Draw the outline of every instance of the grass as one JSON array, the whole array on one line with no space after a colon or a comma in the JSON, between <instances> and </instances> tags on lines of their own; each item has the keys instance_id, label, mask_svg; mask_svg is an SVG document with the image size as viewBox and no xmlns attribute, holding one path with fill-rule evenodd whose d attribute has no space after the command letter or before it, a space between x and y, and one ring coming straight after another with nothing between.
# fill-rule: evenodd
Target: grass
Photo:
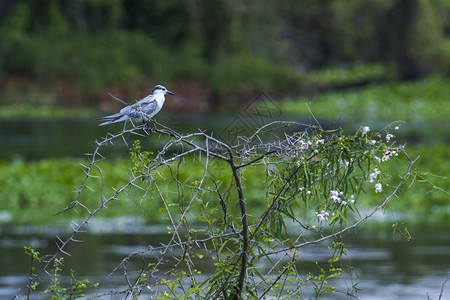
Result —
<instances>
[{"instance_id":1,"label":"grass","mask_svg":"<svg viewBox=\"0 0 450 300\"><path fill-rule=\"evenodd\" d=\"M378 121L383 121L402 120L408 122L422 121L429 122L447 122L450 114L450 103L449 99L450 91L450 86L447 78L434 77L415 82L397 83L391 83L383 85L376 85L348 91L326 93L310 98L290 99L282 102L281 107L282 111L301 116L309 115L309 109L314 112L316 118L336 119L340 119L344 121L365 121L369 120Z\"/></svg>"},{"instance_id":2,"label":"grass","mask_svg":"<svg viewBox=\"0 0 450 300\"><path fill-rule=\"evenodd\" d=\"M355 83L367 80L371 80L380 79L387 76L387 72L384 66L380 64L371 64L355 63L354 65L350 65L343 67L330 67L305 73L302 77L302 81L308 82L309 85L321 87L332 86L342 84L346 84Z\"/></svg>"},{"instance_id":3,"label":"grass","mask_svg":"<svg viewBox=\"0 0 450 300\"><path fill-rule=\"evenodd\" d=\"M75 186L79 186L84 181L84 174L79 159L67 158L63 159L51 159L29 162L0 162L0 199L2 206L0 213L0 223L33 224L51 224L64 221L68 218L79 218L86 214L81 208L53 217L55 213L68 206L76 199ZM422 146L408 147L412 158L420 154L421 158L416 167L421 172L416 174L416 183L410 187L404 187L403 196L390 202L390 209L406 214L411 222L421 222L448 221L449 211L448 203L450 186L447 178L441 177L450 174L450 165L441 162L450 160L450 154L446 145L438 145L430 147ZM150 222L157 222L161 221L154 212L163 208L162 201L154 188L141 203L141 192L136 189L115 201L102 211L101 216L108 217L134 215L141 215ZM111 196L114 188L124 186L130 177L131 162L125 158L111 161L103 161L99 164L104 175L104 189L106 197ZM264 209L266 204L264 187L265 173L260 167L244 171L244 180L248 204L253 209ZM184 160L180 180L188 184L193 184L201 175L203 170L196 160ZM88 186L95 191L85 190L82 200L87 207L94 208L102 202L99 192L102 188L101 179L91 179ZM168 169L161 169L160 188L164 191L177 191ZM371 191L358 201L361 209L376 205L382 196ZM385 166L395 182L405 170L405 165L393 161ZM211 170L225 182L229 181L227 166L214 165ZM173 198L168 200L176 204L173 209L177 207L177 192L172 192Z\"/></svg>"}]
</instances>

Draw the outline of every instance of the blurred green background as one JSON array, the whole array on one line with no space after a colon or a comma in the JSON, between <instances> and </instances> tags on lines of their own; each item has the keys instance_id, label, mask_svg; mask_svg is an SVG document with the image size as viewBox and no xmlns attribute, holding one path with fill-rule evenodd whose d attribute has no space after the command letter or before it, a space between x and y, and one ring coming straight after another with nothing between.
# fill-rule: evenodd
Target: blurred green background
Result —
<instances>
[{"instance_id":1,"label":"blurred green background","mask_svg":"<svg viewBox=\"0 0 450 300\"><path fill-rule=\"evenodd\" d=\"M417 168L424 174L404 199L393 204L393 208L419 212L423 222L448 221L450 213L448 189L450 125L450 0L311 0L253 1L219 0L215 1L185 0L37 0L33 1L3 0L0 4L0 160L0 223L49 223L48 213L40 214L41 210L57 211L73 200L72 188L82 182L83 174L78 164L84 153L94 151L95 141L110 131L120 130L122 125L98 128L94 118L120 109L123 104L110 98L109 93L132 103L150 93L154 85L163 84L177 95L168 99L157 119L177 129L220 131L250 102L263 90L281 110L283 119L312 120L311 112L321 123L355 132L360 125L369 125L373 131L383 128L393 121L406 121L395 135L413 154L422 156ZM111 150L110 156L116 157L114 169L128 172L127 149ZM111 186L119 185L125 179L118 176ZM131 212L118 207L117 212Z\"/></svg>"}]
</instances>

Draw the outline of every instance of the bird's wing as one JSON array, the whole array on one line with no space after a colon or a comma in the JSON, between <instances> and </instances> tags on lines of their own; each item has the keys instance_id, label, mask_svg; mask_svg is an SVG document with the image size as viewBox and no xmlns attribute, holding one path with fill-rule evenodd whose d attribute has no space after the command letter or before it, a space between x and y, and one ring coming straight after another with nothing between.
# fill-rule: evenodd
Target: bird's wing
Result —
<instances>
[{"instance_id":1,"label":"bird's wing","mask_svg":"<svg viewBox=\"0 0 450 300\"><path fill-rule=\"evenodd\" d=\"M142 105L138 105L139 102L132 105L127 106L121 109L119 114L122 115L128 116L128 118L133 119L139 119L142 115L142 108L139 107Z\"/></svg>"},{"instance_id":2,"label":"bird's wing","mask_svg":"<svg viewBox=\"0 0 450 300\"><path fill-rule=\"evenodd\" d=\"M157 109L158 105L156 100L152 98L148 97L132 105L130 109L131 109L138 113L139 114L145 113L146 114L150 114Z\"/></svg>"}]
</instances>

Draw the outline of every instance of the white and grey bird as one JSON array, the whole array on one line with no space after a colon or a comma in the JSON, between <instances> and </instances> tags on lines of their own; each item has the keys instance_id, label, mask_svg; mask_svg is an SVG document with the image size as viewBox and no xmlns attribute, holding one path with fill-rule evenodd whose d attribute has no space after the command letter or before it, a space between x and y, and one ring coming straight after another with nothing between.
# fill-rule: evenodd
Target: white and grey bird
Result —
<instances>
[{"instance_id":1,"label":"white and grey bird","mask_svg":"<svg viewBox=\"0 0 450 300\"><path fill-rule=\"evenodd\" d=\"M165 101L165 95L167 94L174 95L174 93L167 90L164 86L160 85L156 85L153 90L151 94L144 98L134 104L125 107L121 109L119 113L107 116L98 119L96 120L103 121L99 126L130 120L139 122L142 121L148 121L160 111Z\"/></svg>"}]
</instances>

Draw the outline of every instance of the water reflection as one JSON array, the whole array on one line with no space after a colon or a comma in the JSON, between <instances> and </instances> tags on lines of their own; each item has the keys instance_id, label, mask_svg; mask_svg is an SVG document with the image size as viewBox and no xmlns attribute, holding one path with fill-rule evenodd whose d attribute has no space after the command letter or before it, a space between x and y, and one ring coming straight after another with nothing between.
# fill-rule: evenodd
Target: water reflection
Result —
<instances>
[{"instance_id":1,"label":"water reflection","mask_svg":"<svg viewBox=\"0 0 450 300\"><path fill-rule=\"evenodd\" d=\"M433 299L437 299L442 285L450 269L450 233L445 230L418 228L411 229L414 239L408 242L396 234L392 234L389 225L374 229L364 228L350 234L345 237L348 256L343 259L343 265L349 265L357 271L359 278L343 275L330 284L337 286L339 290L345 291L354 284L359 282L358 287L363 290L356 295L364 299L390 299L394 298L411 299L426 299L427 295ZM67 268L76 268L79 279L89 278L91 283L100 282L100 288L90 292L96 294L108 293L111 289L120 290L126 287L123 272L119 271L107 276L129 252L147 250L149 244L156 246L168 241L170 237L166 232L166 227L161 225L149 226L138 222L131 233L123 231L96 230L94 225L91 231L83 235L84 243L71 245L69 252L73 255L64 259ZM18 289L24 285L29 271L30 261L23 253L23 245L32 246L42 254L56 251L55 238L44 228L37 229L33 228L3 227L1 232L0 253L1 264L0 275L0 298L12 297ZM326 266L329 253L326 244L301 249L298 268L304 274L317 271L316 261ZM206 260L196 260L197 267L202 273L203 277L211 274L212 269ZM142 259L135 257L128 262L128 270L136 269L142 266ZM347 299L347 295L335 294L328 299ZM148 252L147 260L158 259ZM69 232L60 230L58 234L63 235ZM306 289L304 294L307 298L310 292ZM450 286L444 295L450 295ZM182 253L173 253L178 256ZM383 235L377 234L383 231Z\"/></svg>"}]
</instances>

